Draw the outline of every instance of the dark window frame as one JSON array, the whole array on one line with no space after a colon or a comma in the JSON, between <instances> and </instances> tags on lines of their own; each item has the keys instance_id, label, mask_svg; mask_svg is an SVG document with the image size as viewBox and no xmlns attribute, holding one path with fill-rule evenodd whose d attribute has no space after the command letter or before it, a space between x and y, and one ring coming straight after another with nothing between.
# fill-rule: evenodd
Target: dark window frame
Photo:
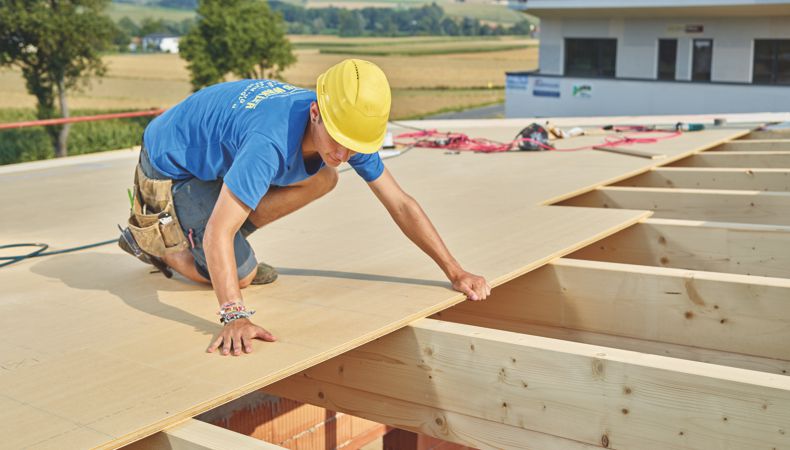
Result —
<instances>
[{"instance_id":1,"label":"dark window frame","mask_svg":"<svg viewBox=\"0 0 790 450\"><path fill-rule=\"evenodd\" d=\"M616 78L617 50L617 38L569 38L565 37L564 42L564 75L580 77ZM586 60L581 63L578 61L585 56Z\"/></svg>"},{"instance_id":2,"label":"dark window frame","mask_svg":"<svg viewBox=\"0 0 790 450\"><path fill-rule=\"evenodd\" d=\"M711 38L692 39L692 53L691 76L691 80L695 81L707 82L712 81L713 53L714 53L714 40ZM696 71L698 64L697 42L702 42L706 41L710 43L710 52L707 70L706 72ZM699 54L700 58L705 55Z\"/></svg>"},{"instance_id":3,"label":"dark window frame","mask_svg":"<svg viewBox=\"0 0 790 450\"><path fill-rule=\"evenodd\" d=\"M790 85L790 39L754 39L752 65L752 84L779 85ZM760 52L767 50L758 48L758 44L763 45L770 46L767 53L770 53L768 61L760 61L757 59L766 59L761 57ZM760 69L760 65L767 62L770 67L767 68L766 73L757 73ZM784 74L781 69L782 55L786 58Z\"/></svg>"},{"instance_id":4,"label":"dark window frame","mask_svg":"<svg viewBox=\"0 0 790 450\"><path fill-rule=\"evenodd\" d=\"M673 81L677 79L677 72L678 42L678 38L659 38L657 46L657 56L656 79L663 81ZM662 71L662 55L662 43L670 43L670 42L674 44L674 51L672 57L671 66L671 70ZM668 67L670 65L667 61L663 61Z\"/></svg>"}]
</instances>

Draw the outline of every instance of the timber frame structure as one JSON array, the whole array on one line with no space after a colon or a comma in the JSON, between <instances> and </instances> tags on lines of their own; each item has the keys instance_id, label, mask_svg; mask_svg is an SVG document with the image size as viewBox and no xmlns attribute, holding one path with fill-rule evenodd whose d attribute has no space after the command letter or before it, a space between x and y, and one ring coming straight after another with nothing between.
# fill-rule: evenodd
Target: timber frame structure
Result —
<instances>
[{"instance_id":1,"label":"timber frame structure","mask_svg":"<svg viewBox=\"0 0 790 450\"><path fill-rule=\"evenodd\" d=\"M423 276L422 267L393 280L377 273L375 258L359 260L372 268L358 278L376 285L362 293L367 297L395 283L417 284L417 293L401 291L403 302L441 290L443 300L393 312L400 321L377 332L359 330L365 338L347 337L348 345L314 357L306 352L286 370L254 381L232 378L233 393L217 392L208 403L186 396L167 421L137 405L149 426L119 427L111 439L94 439L65 433L43 442L17 441L32 447L55 447L64 443L103 447L147 448L198 449L271 449L279 447L190 418L257 389L475 448L542 449L790 449L790 132L731 128L692 133L658 145L635 146L641 154L618 154L596 151L566 155L567 164L583 159L574 173L600 172L595 180L575 179L579 186L534 186L534 207L513 211L505 200L491 207L490 227L469 225L449 242L454 249L473 234L490 233L474 246L490 243L496 251L462 252L465 259L482 258L496 288L486 302L468 302ZM0 391L6 425L24 410L16 404L34 407L41 416L57 409L36 398L23 402L7 389ZM513 268L506 232L530 234L513 252L532 249L528 262ZM32 389L22 378L24 370L4 370L0 380L14 379L17 389ZM475 160L475 168L485 175L488 155L461 155ZM415 149L428 165L448 156ZM327 306L346 311L327 284ZM514 158L547 158L551 155L509 154L508 166L517 165ZM206 366L192 365L192 357L175 357L189 370L206 370ZM511 180L505 174L490 188L479 195L497 191ZM126 414L92 402L85 407L103 408L105 416ZM305 276L306 268L283 270L287 278ZM306 275L328 278L341 269L331 268ZM24 299L20 289L9 296L16 305ZM360 315L339 325L352 326L365 319ZM32 272L49 275L53 267L40 266ZM107 387L108 402L123 400ZM295 296L311 287L294 283ZM294 311L274 305L275 313L286 315ZM567 145L594 141L598 137L588 136ZM302 327L324 327L317 318ZM170 399L145 390L142 396ZM221 373L211 365L207 377ZM439 219L447 226L456 216ZM124 351L135 354L134 347L126 344ZM174 299L169 307L184 308Z\"/></svg>"}]
</instances>

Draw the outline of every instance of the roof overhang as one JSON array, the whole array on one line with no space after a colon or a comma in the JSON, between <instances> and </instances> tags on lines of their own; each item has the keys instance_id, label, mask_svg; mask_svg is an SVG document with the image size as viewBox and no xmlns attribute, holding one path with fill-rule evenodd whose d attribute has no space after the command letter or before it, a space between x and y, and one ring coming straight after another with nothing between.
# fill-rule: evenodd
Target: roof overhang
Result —
<instances>
[{"instance_id":1,"label":"roof overhang","mask_svg":"<svg viewBox=\"0 0 790 450\"><path fill-rule=\"evenodd\" d=\"M540 17L624 17L679 17L690 16L721 17L736 16L740 17L749 16L790 16L790 1L784 0L685 0L633 0L624 5L622 1L604 0L511 0L509 4L510 8L527 12Z\"/></svg>"}]
</instances>

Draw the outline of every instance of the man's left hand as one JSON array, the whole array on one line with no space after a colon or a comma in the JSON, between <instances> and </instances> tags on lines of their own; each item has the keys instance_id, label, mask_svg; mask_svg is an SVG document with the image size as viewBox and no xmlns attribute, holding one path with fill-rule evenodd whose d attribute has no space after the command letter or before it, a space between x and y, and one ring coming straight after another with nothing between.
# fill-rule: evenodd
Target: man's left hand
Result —
<instances>
[{"instance_id":1,"label":"man's left hand","mask_svg":"<svg viewBox=\"0 0 790 450\"><path fill-rule=\"evenodd\" d=\"M491 292L491 288L487 281L482 277L462 270L460 273L451 279L453 289L465 294L469 300L477 301L486 299Z\"/></svg>"}]
</instances>

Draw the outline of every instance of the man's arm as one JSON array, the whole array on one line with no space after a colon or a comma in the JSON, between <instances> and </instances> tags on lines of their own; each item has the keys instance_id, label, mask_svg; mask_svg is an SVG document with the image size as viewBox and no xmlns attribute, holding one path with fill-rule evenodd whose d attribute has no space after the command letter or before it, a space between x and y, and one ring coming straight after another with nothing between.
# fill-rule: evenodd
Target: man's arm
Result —
<instances>
[{"instance_id":1,"label":"man's arm","mask_svg":"<svg viewBox=\"0 0 790 450\"><path fill-rule=\"evenodd\" d=\"M249 214L251 210L233 194L227 186L223 185L211 216L207 224L203 244L212 285L220 305L230 302L242 302L233 244L234 237ZM220 335L207 350L212 353L222 345L222 354L226 355L233 351L233 355L239 355L243 349L247 353L252 352L252 339L259 338L268 341L274 341L275 337L262 328L254 324L248 319L237 319L224 326Z\"/></svg>"},{"instance_id":2,"label":"man's arm","mask_svg":"<svg viewBox=\"0 0 790 450\"><path fill-rule=\"evenodd\" d=\"M406 236L437 263L451 282L454 289L467 295L470 300L483 300L490 294L491 288L484 278L465 271L451 254L428 217L416 201L402 190L386 167L380 177L369 183L371 189Z\"/></svg>"}]
</instances>

